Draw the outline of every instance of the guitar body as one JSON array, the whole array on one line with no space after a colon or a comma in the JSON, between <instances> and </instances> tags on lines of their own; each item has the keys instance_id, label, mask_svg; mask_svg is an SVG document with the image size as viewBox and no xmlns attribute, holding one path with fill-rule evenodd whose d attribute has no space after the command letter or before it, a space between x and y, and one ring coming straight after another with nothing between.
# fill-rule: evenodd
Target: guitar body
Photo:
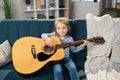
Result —
<instances>
[{"instance_id":1,"label":"guitar body","mask_svg":"<svg viewBox=\"0 0 120 80\"><path fill-rule=\"evenodd\" d=\"M26 74L25 75L34 73L42 68L49 62L54 61L58 61L63 59L64 57L64 49L62 48L56 50L51 52L51 53L48 54L48 53L44 51L44 48L46 45L45 41L43 39L34 37L25 37L18 39L14 44L12 50L12 58L13 64L17 72L18 72L22 74ZM61 44L60 40L57 38L52 36L51 38L53 41L54 45L59 44ZM32 53L32 48L34 45L34 50Z\"/></svg>"}]
</instances>

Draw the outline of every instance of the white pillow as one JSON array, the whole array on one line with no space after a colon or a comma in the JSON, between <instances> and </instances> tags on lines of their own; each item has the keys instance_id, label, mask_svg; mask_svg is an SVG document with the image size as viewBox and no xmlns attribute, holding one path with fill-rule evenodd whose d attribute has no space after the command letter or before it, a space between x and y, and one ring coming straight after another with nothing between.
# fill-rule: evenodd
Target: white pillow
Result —
<instances>
[{"instance_id":1,"label":"white pillow","mask_svg":"<svg viewBox=\"0 0 120 80\"><path fill-rule=\"evenodd\" d=\"M11 46L8 40L6 40L1 44L0 45L0 67L4 66L5 65L9 62L10 62L12 58L11 55Z\"/></svg>"}]
</instances>

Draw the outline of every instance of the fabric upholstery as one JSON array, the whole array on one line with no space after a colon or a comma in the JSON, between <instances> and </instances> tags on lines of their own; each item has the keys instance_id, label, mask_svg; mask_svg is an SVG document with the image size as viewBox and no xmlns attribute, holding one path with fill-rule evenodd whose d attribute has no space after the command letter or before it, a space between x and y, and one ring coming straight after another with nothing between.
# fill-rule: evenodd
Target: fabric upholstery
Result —
<instances>
[{"instance_id":1,"label":"fabric upholstery","mask_svg":"<svg viewBox=\"0 0 120 80\"><path fill-rule=\"evenodd\" d=\"M11 56L11 46L8 40L6 40L1 44L0 45L0 67L4 66L5 65L10 62L12 57Z\"/></svg>"},{"instance_id":2,"label":"fabric upholstery","mask_svg":"<svg viewBox=\"0 0 120 80\"><path fill-rule=\"evenodd\" d=\"M12 46L16 40L22 37L27 36L39 37L40 39L41 34L44 33L52 32L53 31L54 21L55 20L5 20L0 22L0 44L5 40L7 40L7 38ZM38 73L36 76L29 78L24 77L20 75L16 72L12 63L11 61L10 63L5 66L1 68L0 69L0 80L53 80L53 72L51 67L53 66L46 66L46 68L39 72ZM72 35L75 40L84 39L86 38L86 20L82 20L79 19L75 20L69 20L69 25L70 23L71 30L70 34ZM85 49L80 52L76 54L72 55L71 56L75 62L78 70L78 72L82 70L84 71L84 63L86 59L86 51L87 53L86 49ZM70 80L69 77L68 73L67 75L67 71L68 70L64 69L63 73L66 78L64 79L66 80ZM83 78L80 74L80 80L85 79L85 74ZM2 76L3 75L5 76Z\"/></svg>"}]
</instances>

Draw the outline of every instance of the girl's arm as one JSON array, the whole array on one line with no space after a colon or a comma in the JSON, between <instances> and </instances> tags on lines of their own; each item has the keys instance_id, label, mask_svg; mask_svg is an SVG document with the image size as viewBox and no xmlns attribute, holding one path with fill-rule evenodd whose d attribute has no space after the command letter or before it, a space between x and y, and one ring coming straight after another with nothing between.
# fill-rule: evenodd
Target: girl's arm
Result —
<instances>
[{"instance_id":1,"label":"girl's arm","mask_svg":"<svg viewBox=\"0 0 120 80\"><path fill-rule=\"evenodd\" d=\"M51 32L53 33L43 33L41 36L42 39L46 39L50 37L48 36L55 36L55 32Z\"/></svg>"},{"instance_id":2,"label":"girl's arm","mask_svg":"<svg viewBox=\"0 0 120 80\"><path fill-rule=\"evenodd\" d=\"M73 53L75 53L80 51L85 48L83 47L85 46L78 45L80 46L75 47L77 46L71 46L70 48Z\"/></svg>"},{"instance_id":3,"label":"girl's arm","mask_svg":"<svg viewBox=\"0 0 120 80\"><path fill-rule=\"evenodd\" d=\"M43 33L41 36L41 38L45 40L47 46L53 47L53 42L51 38L48 37L51 36L55 36L55 32L51 32L53 33Z\"/></svg>"},{"instance_id":4,"label":"girl's arm","mask_svg":"<svg viewBox=\"0 0 120 80\"><path fill-rule=\"evenodd\" d=\"M86 47L89 42L89 41L84 40L83 39L84 43L76 47L77 46L71 46L70 48L73 53L79 52L80 51L85 48L85 45ZM71 40L72 41L74 41L72 37Z\"/></svg>"}]
</instances>

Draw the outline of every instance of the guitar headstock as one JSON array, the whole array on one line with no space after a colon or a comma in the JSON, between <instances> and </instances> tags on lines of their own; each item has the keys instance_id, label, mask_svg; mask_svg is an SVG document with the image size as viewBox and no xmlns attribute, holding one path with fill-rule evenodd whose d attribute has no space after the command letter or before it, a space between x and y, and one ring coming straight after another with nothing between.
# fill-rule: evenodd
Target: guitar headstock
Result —
<instances>
[{"instance_id":1,"label":"guitar headstock","mask_svg":"<svg viewBox=\"0 0 120 80\"><path fill-rule=\"evenodd\" d=\"M93 42L97 44L104 44L105 42L104 38L102 37L94 37L92 38L92 42Z\"/></svg>"}]
</instances>

